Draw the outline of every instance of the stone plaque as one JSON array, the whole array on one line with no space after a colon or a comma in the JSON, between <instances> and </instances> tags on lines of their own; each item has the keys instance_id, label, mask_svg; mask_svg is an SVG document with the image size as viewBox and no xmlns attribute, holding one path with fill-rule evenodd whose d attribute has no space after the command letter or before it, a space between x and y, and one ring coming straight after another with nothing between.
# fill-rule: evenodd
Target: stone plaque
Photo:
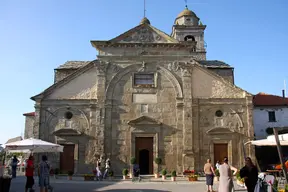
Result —
<instances>
[{"instance_id":1,"label":"stone plaque","mask_svg":"<svg viewBox=\"0 0 288 192\"><path fill-rule=\"evenodd\" d=\"M147 104L148 103L157 103L157 95L155 94L133 94L133 103Z\"/></svg>"}]
</instances>

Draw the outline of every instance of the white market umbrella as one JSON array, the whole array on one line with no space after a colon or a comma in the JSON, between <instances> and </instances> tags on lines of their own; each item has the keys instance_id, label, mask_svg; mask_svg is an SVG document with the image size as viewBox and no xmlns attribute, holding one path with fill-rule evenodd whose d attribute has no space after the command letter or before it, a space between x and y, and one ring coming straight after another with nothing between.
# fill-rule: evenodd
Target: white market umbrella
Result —
<instances>
[{"instance_id":1,"label":"white market umbrella","mask_svg":"<svg viewBox=\"0 0 288 192\"><path fill-rule=\"evenodd\" d=\"M250 141L245 144L251 143L252 145L261 146L277 146L275 139L275 137L276 136L273 135L269 136L265 139ZM277 137L279 137L280 145L283 146L288 146L288 134L281 134Z\"/></svg>"},{"instance_id":2,"label":"white market umbrella","mask_svg":"<svg viewBox=\"0 0 288 192\"><path fill-rule=\"evenodd\" d=\"M3 146L5 151L9 152L13 152L34 153L52 153L59 152L63 152L63 146L56 144L44 141L39 139L30 138L24 140L13 142L2 145Z\"/></svg>"}]
</instances>

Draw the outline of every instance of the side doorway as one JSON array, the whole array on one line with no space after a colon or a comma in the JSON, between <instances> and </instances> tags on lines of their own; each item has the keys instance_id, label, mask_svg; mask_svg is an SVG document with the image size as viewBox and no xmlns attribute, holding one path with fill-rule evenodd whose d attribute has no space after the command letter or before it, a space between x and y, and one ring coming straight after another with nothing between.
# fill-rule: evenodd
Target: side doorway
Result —
<instances>
[{"instance_id":1,"label":"side doorway","mask_svg":"<svg viewBox=\"0 0 288 192\"><path fill-rule=\"evenodd\" d=\"M64 146L63 151L60 156L60 168L61 172L66 173L69 171L74 171L74 155L75 145L73 144L65 144L61 146Z\"/></svg>"}]
</instances>

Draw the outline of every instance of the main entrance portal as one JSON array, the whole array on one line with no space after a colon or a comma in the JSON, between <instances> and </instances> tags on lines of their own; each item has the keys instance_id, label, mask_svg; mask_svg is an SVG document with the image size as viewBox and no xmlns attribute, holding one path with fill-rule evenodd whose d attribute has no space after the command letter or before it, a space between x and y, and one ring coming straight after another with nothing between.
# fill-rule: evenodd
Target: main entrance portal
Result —
<instances>
[{"instance_id":1,"label":"main entrance portal","mask_svg":"<svg viewBox=\"0 0 288 192\"><path fill-rule=\"evenodd\" d=\"M214 144L214 163L218 162L216 161L221 161L219 162L224 163L222 162L224 158L224 157L228 157L228 144L226 143L220 143L222 144L218 143L220 144Z\"/></svg>"},{"instance_id":2,"label":"main entrance portal","mask_svg":"<svg viewBox=\"0 0 288 192\"><path fill-rule=\"evenodd\" d=\"M149 174L153 174L153 137L136 137L136 143L135 141L136 147L135 145L136 158L136 162L139 164L140 168L140 174L146 175Z\"/></svg>"}]
</instances>

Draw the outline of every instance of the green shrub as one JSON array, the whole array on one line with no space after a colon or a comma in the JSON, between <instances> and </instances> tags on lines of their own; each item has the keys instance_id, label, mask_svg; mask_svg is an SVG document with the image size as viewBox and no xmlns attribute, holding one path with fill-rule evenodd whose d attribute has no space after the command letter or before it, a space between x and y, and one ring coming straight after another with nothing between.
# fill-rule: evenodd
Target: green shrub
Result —
<instances>
[{"instance_id":1,"label":"green shrub","mask_svg":"<svg viewBox=\"0 0 288 192\"><path fill-rule=\"evenodd\" d=\"M59 175L60 171L59 168L55 168L54 173L55 175Z\"/></svg>"},{"instance_id":2,"label":"green shrub","mask_svg":"<svg viewBox=\"0 0 288 192\"><path fill-rule=\"evenodd\" d=\"M113 177L114 173L112 170L108 172L108 176L111 177Z\"/></svg>"},{"instance_id":3,"label":"green shrub","mask_svg":"<svg viewBox=\"0 0 288 192\"><path fill-rule=\"evenodd\" d=\"M125 176L127 176L129 171L127 171L129 170L125 168L124 170L123 168L122 174Z\"/></svg>"},{"instance_id":4,"label":"green shrub","mask_svg":"<svg viewBox=\"0 0 288 192\"><path fill-rule=\"evenodd\" d=\"M175 170L173 171L172 171L171 175L172 177L176 177L177 175Z\"/></svg>"},{"instance_id":5,"label":"green shrub","mask_svg":"<svg viewBox=\"0 0 288 192\"><path fill-rule=\"evenodd\" d=\"M159 165L162 163L162 159L160 157L156 157L158 158L155 158L155 162L158 166Z\"/></svg>"},{"instance_id":6,"label":"green shrub","mask_svg":"<svg viewBox=\"0 0 288 192\"><path fill-rule=\"evenodd\" d=\"M165 176L166 176L167 172L167 170L165 169L162 170L162 175Z\"/></svg>"},{"instance_id":7,"label":"green shrub","mask_svg":"<svg viewBox=\"0 0 288 192\"><path fill-rule=\"evenodd\" d=\"M72 176L74 173L74 171L68 171L68 176Z\"/></svg>"},{"instance_id":8,"label":"green shrub","mask_svg":"<svg viewBox=\"0 0 288 192\"><path fill-rule=\"evenodd\" d=\"M215 174L218 178L220 175L220 173L218 169L215 170Z\"/></svg>"},{"instance_id":9,"label":"green shrub","mask_svg":"<svg viewBox=\"0 0 288 192\"><path fill-rule=\"evenodd\" d=\"M136 163L136 159L137 158L133 157L130 159L130 164L133 165Z\"/></svg>"}]
</instances>

